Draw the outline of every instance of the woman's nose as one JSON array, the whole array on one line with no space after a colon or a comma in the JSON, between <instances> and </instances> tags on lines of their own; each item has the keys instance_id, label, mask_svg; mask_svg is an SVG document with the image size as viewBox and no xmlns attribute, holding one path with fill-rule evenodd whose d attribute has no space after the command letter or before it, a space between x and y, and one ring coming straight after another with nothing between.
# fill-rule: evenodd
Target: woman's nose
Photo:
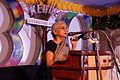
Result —
<instances>
[{"instance_id":1,"label":"woman's nose","mask_svg":"<svg viewBox=\"0 0 120 80\"><path fill-rule=\"evenodd\" d=\"M68 32L68 29L66 29L66 32Z\"/></svg>"}]
</instances>

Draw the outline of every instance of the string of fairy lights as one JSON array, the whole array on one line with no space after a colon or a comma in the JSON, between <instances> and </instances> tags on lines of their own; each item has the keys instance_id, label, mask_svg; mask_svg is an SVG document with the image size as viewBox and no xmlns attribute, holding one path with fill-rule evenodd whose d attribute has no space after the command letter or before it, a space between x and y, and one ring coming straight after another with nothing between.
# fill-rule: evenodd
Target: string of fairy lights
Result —
<instances>
[{"instance_id":1,"label":"string of fairy lights","mask_svg":"<svg viewBox=\"0 0 120 80\"><path fill-rule=\"evenodd\" d=\"M108 16L99 17L95 17L91 18L93 19L93 29L103 29L104 30L108 28L113 29L120 28L120 12L119 14Z\"/></svg>"}]
</instances>

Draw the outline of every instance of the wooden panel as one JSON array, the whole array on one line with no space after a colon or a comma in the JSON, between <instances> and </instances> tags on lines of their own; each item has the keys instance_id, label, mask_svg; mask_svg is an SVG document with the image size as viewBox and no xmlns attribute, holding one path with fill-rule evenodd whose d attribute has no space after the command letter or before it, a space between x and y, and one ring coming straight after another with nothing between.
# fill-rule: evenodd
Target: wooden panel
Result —
<instances>
[{"instance_id":1,"label":"wooden panel","mask_svg":"<svg viewBox=\"0 0 120 80\"><path fill-rule=\"evenodd\" d=\"M78 80L80 77L80 71L81 73L80 68L80 56L70 56L67 61L66 61L62 63L57 63L53 64L52 68L54 69L52 69L53 75L57 80L67 80L65 79L74 80Z\"/></svg>"}]
</instances>

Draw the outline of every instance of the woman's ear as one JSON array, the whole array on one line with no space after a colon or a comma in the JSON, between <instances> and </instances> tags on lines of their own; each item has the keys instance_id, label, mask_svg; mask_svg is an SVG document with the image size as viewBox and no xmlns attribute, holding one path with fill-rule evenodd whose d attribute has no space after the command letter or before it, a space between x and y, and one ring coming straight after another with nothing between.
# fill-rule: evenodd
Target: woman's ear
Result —
<instances>
[{"instance_id":1,"label":"woman's ear","mask_svg":"<svg viewBox=\"0 0 120 80\"><path fill-rule=\"evenodd\" d=\"M54 29L53 33L56 35L56 31Z\"/></svg>"}]
</instances>

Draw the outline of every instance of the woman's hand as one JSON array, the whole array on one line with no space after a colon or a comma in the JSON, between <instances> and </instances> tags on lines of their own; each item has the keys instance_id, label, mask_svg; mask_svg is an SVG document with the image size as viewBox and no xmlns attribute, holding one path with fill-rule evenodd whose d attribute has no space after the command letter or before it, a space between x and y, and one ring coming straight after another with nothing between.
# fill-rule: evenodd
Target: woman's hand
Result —
<instances>
[{"instance_id":1,"label":"woman's hand","mask_svg":"<svg viewBox=\"0 0 120 80\"><path fill-rule=\"evenodd\" d=\"M75 50L76 48L76 46L78 41L78 37L79 36L75 35L71 38L70 37L70 41L72 45L72 50Z\"/></svg>"}]
</instances>

